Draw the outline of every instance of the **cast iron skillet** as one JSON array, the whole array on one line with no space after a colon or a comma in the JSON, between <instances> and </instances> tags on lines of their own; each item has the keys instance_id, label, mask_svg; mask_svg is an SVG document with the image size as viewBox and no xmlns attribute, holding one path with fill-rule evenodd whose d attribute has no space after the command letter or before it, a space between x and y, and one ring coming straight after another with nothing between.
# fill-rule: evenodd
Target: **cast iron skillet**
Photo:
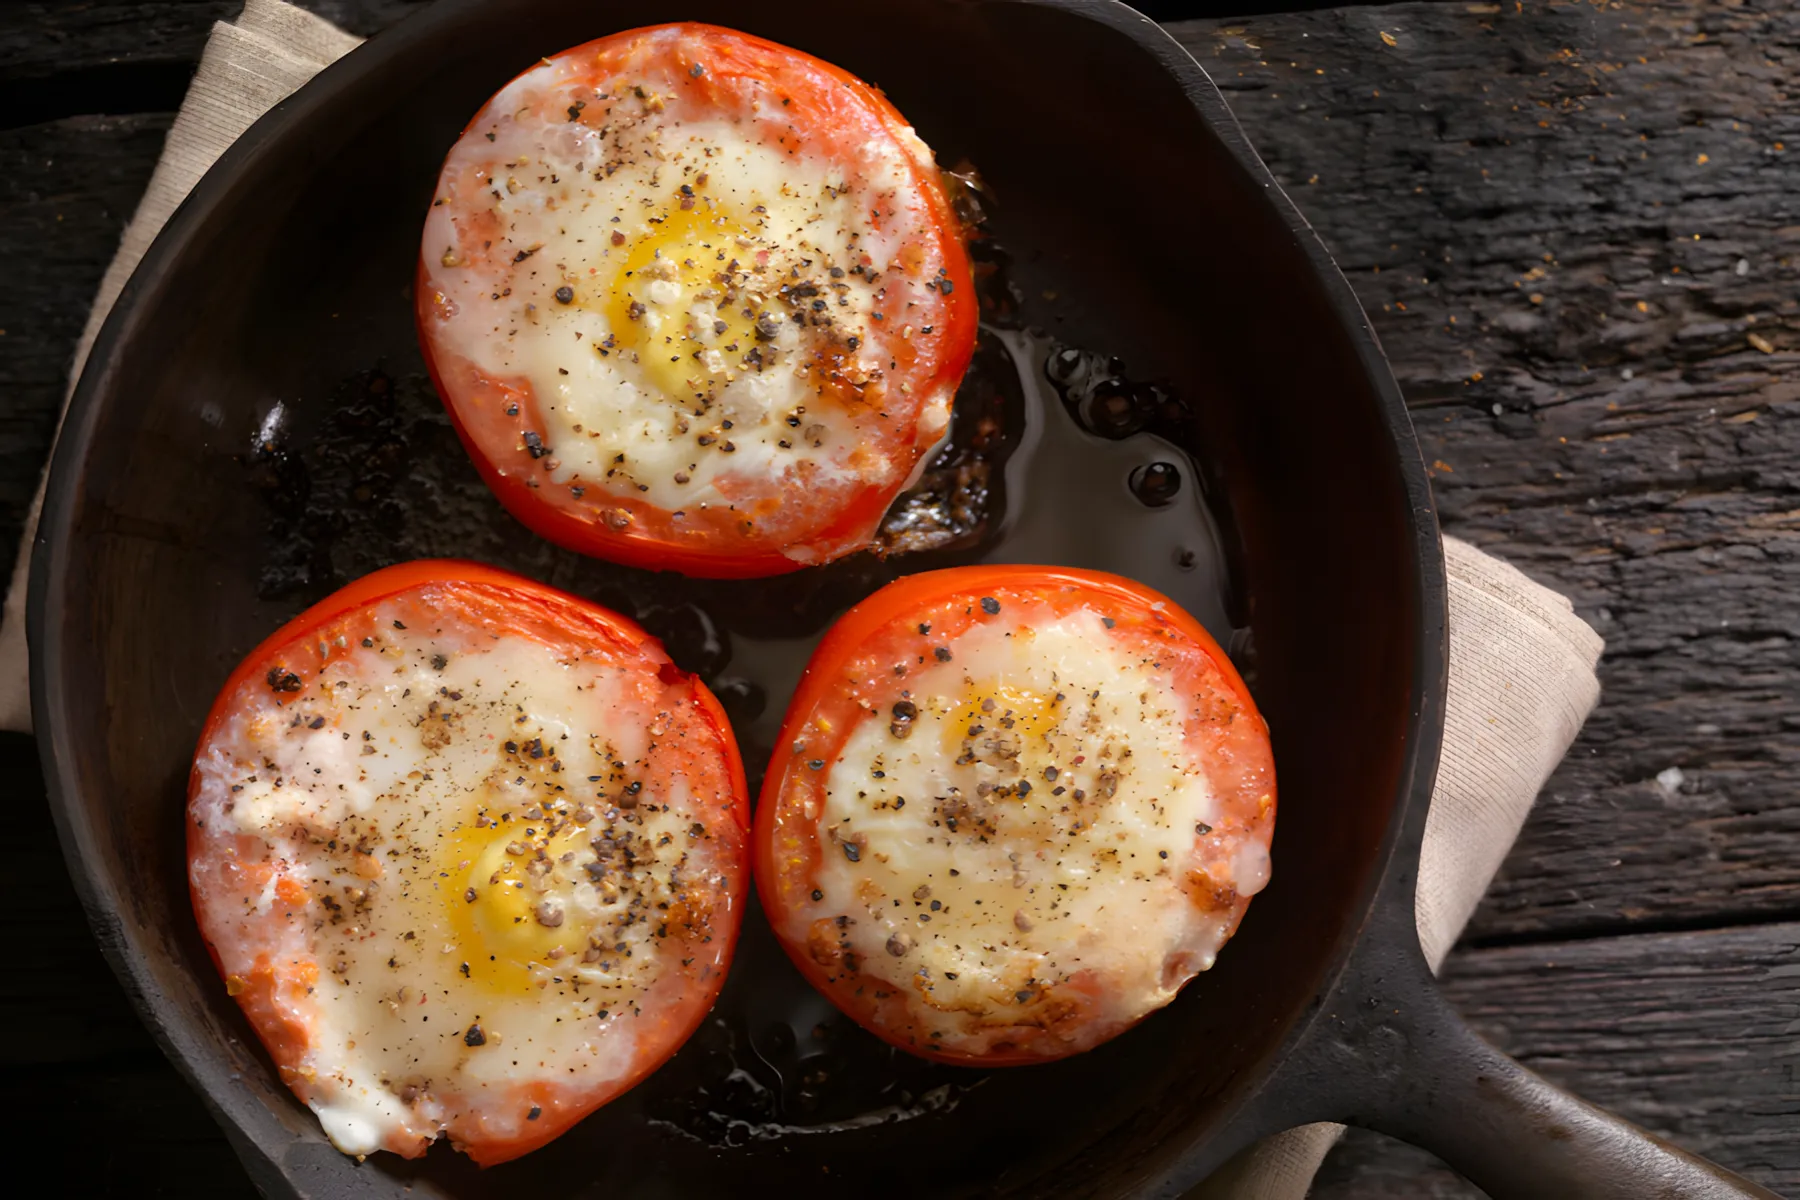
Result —
<instances>
[{"instance_id":1,"label":"cast iron skillet","mask_svg":"<svg viewBox=\"0 0 1800 1200\"><path fill-rule=\"evenodd\" d=\"M152 248L103 330L61 435L34 563L30 615L35 715L64 850L104 949L165 1049L207 1099L262 1189L275 1196L719 1195L724 1194L1171 1196L1198 1182L1258 1136L1316 1119L1358 1122L1428 1146L1495 1195L1612 1197L1769 1195L1549 1086L1472 1035L1439 996L1413 931L1414 877L1440 740L1445 682L1445 581L1432 501L1398 390L1350 290L1259 161L1201 69L1153 23L1111 0L843 0L834 6L448 0L345 58L255 126L209 173ZM1112 1045L1061 1064L987 1074L919 1066L830 1021L753 920L717 1018L660 1074L547 1149L484 1174L443 1148L419 1163L343 1158L282 1086L207 962L187 903L180 818L186 771L204 711L232 664L278 622L350 575L399 558L446 552L493 560L638 614L732 703L753 773L808 640L842 607L904 569L1007 555L1124 570L1167 588L1237 647L1274 732L1283 794L1273 881L1218 964L1164 1012ZM678 18L731 24L815 53L883 86L948 163L967 156L991 184L1013 283L989 279L990 316L1032 369L1048 340L1105 350L1177 398L1157 427L1170 442L1065 444L1056 462L1113 472L1117 453L1186 456L1203 470L1220 533L1213 548L1198 504L1176 526L1136 525L1120 477L996 476L988 500L1009 510L971 541L885 565L865 559L772 582L707 586L593 565L531 539L488 499L418 384L408 293L419 228L442 154L484 98L538 56L631 25ZM1010 421L1059 422L1027 372L991 397Z\"/></svg>"}]
</instances>

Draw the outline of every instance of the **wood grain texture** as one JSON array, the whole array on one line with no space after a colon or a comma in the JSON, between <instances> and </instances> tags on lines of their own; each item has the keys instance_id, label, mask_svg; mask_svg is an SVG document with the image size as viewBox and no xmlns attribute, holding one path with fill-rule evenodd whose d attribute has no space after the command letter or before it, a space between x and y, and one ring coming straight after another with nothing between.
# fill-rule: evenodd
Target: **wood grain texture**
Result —
<instances>
[{"instance_id":1,"label":"wood grain texture","mask_svg":"<svg viewBox=\"0 0 1800 1200\"><path fill-rule=\"evenodd\" d=\"M0 261L15 265L9 287L0 291L0 546L14 547L49 449L72 358L92 297L155 166L164 138L215 21L231 18L242 8L241 0L161 0L145 3L96 2L0 5L0 214ZM421 7L424 0L319 0L306 6L356 34L374 34Z\"/></svg>"},{"instance_id":2,"label":"wood grain texture","mask_svg":"<svg viewBox=\"0 0 1800 1200\"><path fill-rule=\"evenodd\" d=\"M1603 705L1549 788L1447 974L1455 999L1496 1042L1551 1078L1774 1187L1800 1193L1800 1104L1794 1066L1800 1015L1800 875L1800 667L1794 647L1800 564L1800 341L1794 256L1800 242L1800 117L1794 108L1800 16L1788 3L1506 3L1408 4L1188 23L1174 29L1225 89L1247 132L1338 256L1378 328L1415 413L1446 525L1568 592L1609 641ZM0 537L14 537L50 435L65 369L92 293L149 173L211 23L236 11L236 1L101 2L0 8L0 255L15 268L0 308ZM14 958L0 985L0 1012L17 1035L0 1050L0 1104L45 1113L30 1134L63 1165L70 1193L250 1194L220 1135L139 1026L88 935L57 855L29 742L0 737L0 787L22 802L0 839L16 869L2 886ZM1318 1196L1465 1197L1476 1193L1427 1155L1354 1130L1320 1176ZM308 6L366 34L418 7L414 0L321 0ZM67 1112L112 1131L108 1149L72 1135Z\"/></svg>"},{"instance_id":3,"label":"wood grain texture","mask_svg":"<svg viewBox=\"0 0 1800 1200\"><path fill-rule=\"evenodd\" d=\"M1444 976L1448 994L1481 1033L1531 1068L1638 1123L1783 1193L1800 1194L1800 949L1800 922L1675 934L1637 934L1556 944L1463 950L1450 959ZM1428 1155L1371 1134L1352 1131L1327 1162L1314 1198L1397 1197L1439 1200L1480 1194Z\"/></svg>"},{"instance_id":4,"label":"wood grain texture","mask_svg":"<svg viewBox=\"0 0 1800 1200\"><path fill-rule=\"evenodd\" d=\"M0 260L10 265L12 285L0 290L0 542L11 555L51 442L73 352L94 293L160 153L171 113L122 116L81 116L22 128L0 129Z\"/></svg>"},{"instance_id":5,"label":"wood grain texture","mask_svg":"<svg viewBox=\"0 0 1800 1200\"><path fill-rule=\"evenodd\" d=\"M1799 79L1800 11L1788 3L1417 3L1174 27L1178 36L1216 77L1256 146L1334 251L1373 319L1412 407L1446 526L1568 593L1608 641L1601 707L1546 792L1469 934L1485 942L1641 927L1676 928L1800 913L1800 605L1800 160L1800 116L1788 98Z\"/></svg>"},{"instance_id":6,"label":"wood grain texture","mask_svg":"<svg viewBox=\"0 0 1800 1200\"><path fill-rule=\"evenodd\" d=\"M1800 1191L1800 979L1800 922L1677 934L1612 937L1554 945L1534 945L1466 952L1445 975L1450 997L1478 1030L1535 1071L1602 1101L1622 1116L1785 1192Z\"/></svg>"},{"instance_id":7,"label":"wood grain texture","mask_svg":"<svg viewBox=\"0 0 1800 1200\"><path fill-rule=\"evenodd\" d=\"M0 8L0 73L12 80L44 77L101 66L167 61L182 65L191 74L215 21L233 19L243 7L243 0L89 0L81 3L13 3ZM360 36L370 36L423 6L426 0L309 0L301 6ZM109 104L130 98L105 96Z\"/></svg>"},{"instance_id":8,"label":"wood grain texture","mask_svg":"<svg viewBox=\"0 0 1800 1200\"><path fill-rule=\"evenodd\" d=\"M1800 1193L1800 922L1690 933L1629 935L1544 945L1462 949L1453 955L1444 973L1450 996L1485 1036L1555 1082L1783 1192ZM52 849L50 823L41 805L0 826L0 856L19 866L9 890L12 968L0 978L0 1022L31 1033L0 1044L0 1105L34 1096L35 1112L80 1110L112 1131L113 1149L99 1156L86 1153L66 1121L41 1123L72 1184L124 1191L117 1167L142 1150L129 1183L179 1194L250 1194L220 1134L142 1030L78 917L73 891ZM1327 1162L1314 1194L1320 1199L1460 1200L1480 1194L1427 1154L1354 1130ZM30 740L0 734L0 788L15 796L42 792Z\"/></svg>"},{"instance_id":9,"label":"wood grain texture","mask_svg":"<svg viewBox=\"0 0 1800 1200\"><path fill-rule=\"evenodd\" d=\"M228 19L243 6L230 0L158 0L101 3L24 3L7 5L0 13L0 71L13 83L99 66L148 61L173 62L192 71L213 21Z\"/></svg>"},{"instance_id":10,"label":"wood grain texture","mask_svg":"<svg viewBox=\"0 0 1800 1200\"><path fill-rule=\"evenodd\" d=\"M1226 88L1245 128L1334 250L1375 320L1416 413L1447 526L1569 592L1609 641L1603 705L1547 793L1470 934L1481 941L1630 927L1668 928L1800 912L1800 809L1785 802L1800 784L1800 674L1793 593L1800 580L1800 340L1794 331L1800 215L1800 117L1782 109L1800 29L1794 9L1665 4L1603 9L1580 3L1486 13L1482 4L1418 4L1175 25L1174 30ZM6 261L44 261L1 296L0 535L16 536L87 302L158 151L166 117L80 118L0 132L1 204L21 216L0 229ZM203 4L71 7L58 37L111 44L120 60L178 43L167 30L185 22L200 40L214 13ZM0 35L0 62L48 62L16 28ZM334 5L366 31L410 4ZM99 11L136 13L137 24L97 25Z\"/></svg>"}]
</instances>

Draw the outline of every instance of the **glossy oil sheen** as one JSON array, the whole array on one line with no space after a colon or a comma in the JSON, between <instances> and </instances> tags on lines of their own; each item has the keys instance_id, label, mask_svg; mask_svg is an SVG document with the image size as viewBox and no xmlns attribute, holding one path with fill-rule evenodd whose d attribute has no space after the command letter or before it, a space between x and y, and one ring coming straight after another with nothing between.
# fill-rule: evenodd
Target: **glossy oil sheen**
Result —
<instances>
[{"instance_id":1,"label":"glossy oil sheen","mask_svg":"<svg viewBox=\"0 0 1800 1200\"><path fill-rule=\"evenodd\" d=\"M1116 378L1126 365L1106 353L1074 350L1045 331L1059 312L1053 303L1023 294L1009 279L989 275L976 283L985 313L979 353L958 399L957 422L984 416L999 426L976 452L954 442L940 459L979 458L989 471L976 527L929 552L860 555L805 574L762 581L697 581L589 560L526 534L490 495L459 446L416 356L402 351L316 395L269 404L237 456L266 513L265 535L246 556L262 598L302 607L381 565L413 558L471 556L544 579L634 618L659 637L679 665L698 674L723 700L742 748L754 795L794 686L820 638L843 611L883 585L915 570L982 562L1075 565L1127 575L1179 599L1224 645L1245 644L1227 615L1246 606L1229 586L1218 533L1198 487L1151 505L1134 492L1132 480L1147 467L1174 458L1195 478L1198 470L1181 447L1149 427L1095 424L1050 361L1057 354L1091 360L1102 382ZM842 1016L795 973L757 913L726 992L678 1067L644 1092L646 1114L664 1130L707 1146L736 1146L948 1115L992 1073L927 1064L895 1051ZM1172 386L1159 389L1162 434L1178 434L1195 406ZM1007 243L1005 208L994 204L979 233L988 252Z\"/></svg>"},{"instance_id":2,"label":"glossy oil sheen","mask_svg":"<svg viewBox=\"0 0 1800 1200\"><path fill-rule=\"evenodd\" d=\"M37 619L51 652L40 666L39 703L79 877L164 1043L284 1185L303 1194L646 1197L805 1191L846 1197L1130 1194L1138 1180L1215 1163L1254 1129L1230 1125L1356 930L1411 774L1407 741L1417 702L1416 537L1390 403L1335 292L1240 155L1133 36L1053 6L998 2L850 3L818 23L805 7L756 11L709 1L674 12L537 0L511 5L450 4L332 68L282 141L251 141L170 231L181 252L153 253L96 353L59 456ZM289 614L366 569L430 553L502 564L636 616L718 689L739 730L754 785L799 665L832 616L900 572L981 559L1101 567L1166 591L1255 662L1249 676L1274 732L1281 794L1273 880L1220 960L1167 1010L1104 1048L1059 1064L989 1073L925 1065L885 1048L837 1017L790 969L755 911L716 1018L659 1074L544 1150L484 1174L443 1147L421 1162L343 1160L281 1085L208 963L188 910L181 855L182 784L206 706L237 659ZM946 163L973 162L993 192L993 237L1009 251L1007 303L990 303L976 388L1006 415L986 530L947 549L889 559L859 558L776 580L702 583L621 570L554 549L508 519L479 483L420 379L409 292L418 229L443 152L484 98L541 54L631 25L679 16L737 24L834 61L882 86ZM1178 401L1123 438L1086 433L1043 364L1067 346L1119 360L1117 376ZM1175 465L1182 481L1168 505L1146 507L1130 480L1158 461Z\"/></svg>"}]
</instances>

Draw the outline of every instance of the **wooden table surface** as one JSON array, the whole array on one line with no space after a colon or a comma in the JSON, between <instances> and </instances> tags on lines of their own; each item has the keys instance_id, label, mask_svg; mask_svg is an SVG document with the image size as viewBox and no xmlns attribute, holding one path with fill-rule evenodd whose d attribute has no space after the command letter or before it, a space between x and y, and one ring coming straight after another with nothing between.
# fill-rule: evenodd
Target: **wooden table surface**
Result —
<instances>
[{"instance_id":1,"label":"wooden table surface","mask_svg":"<svg viewBox=\"0 0 1800 1200\"><path fill-rule=\"evenodd\" d=\"M1215 77L1267 162L1332 248L1375 323L1411 406L1446 526L1567 593L1607 640L1602 703L1548 788L1445 972L1452 997L1489 1038L1548 1077L1771 1187L1800 1194L1800 261L1800 8L1777 0L1510 0L1403 4L1179 20L1169 27ZM212 21L235 15L234 0L50 0L0 11L0 213L0 544L13 545L48 446L72 350L93 291L150 173ZM89 936L56 846L31 741L0 737L0 790L7 798L0 910L8 944L0 993L0 1108L15 1115L8 1144L52 1161L67 1194L248 1194L248 1185L203 1109L145 1034ZM1326 1163L1315 1196L1458 1197L1480 1194L1424 1153L1354 1130ZM308 6L360 33L374 33L418 6L405 0L308 0ZM1154 16L1281 7L1166 0Z\"/></svg>"}]
</instances>

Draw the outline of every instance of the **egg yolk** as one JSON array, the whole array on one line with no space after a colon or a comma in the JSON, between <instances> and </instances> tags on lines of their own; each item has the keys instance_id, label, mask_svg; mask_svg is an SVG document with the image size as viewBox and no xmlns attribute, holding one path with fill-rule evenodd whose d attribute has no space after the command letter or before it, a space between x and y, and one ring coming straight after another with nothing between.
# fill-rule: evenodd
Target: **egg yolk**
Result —
<instances>
[{"instance_id":1,"label":"egg yolk","mask_svg":"<svg viewBox=\"0 0 1800 1200\"><path fill-rule=\"evenodd\" d=\"M732 380L745 356L758 346L758 317L762 317L763 341L769 341L777 316L755 312L741 294L742 274L757 252L752 236L742 225L701 202L686 210L674 206L650 235L638 239L621 265L604 300L604 310L616 347L635 352L646 382L676 401L709 401L719 386Z\"/></svg>"},{"instance_id":2,"label":"egg yolk","mask_svg":"<svg viewBox=\"0 0 1800 1200\"><path fill-rule=\"evenodd\" d=\"M959 704L949 710L949 718L943 726L946 747L951 757L956 759L972 742L978 757L986 757L980 749L1006 742L1015 753L1001 757L1019 757L1034 749L1044 749L1047 737L1060 721L1062 697L995 681L976 685L966 690Z\"/></svg>"},{"instance_id":3,"label":"egg yolk","mask_svg":"<svg viewBox=\"0 0 1800 1200\"><path fill-rule=\"evenodd\" d=\"M573 824L552 837L532 836L514 822L480 828L466 823L451 840L448 859L440 871L452 940L468 966L467 978L496 992L527 992L536 986L532 967L548 965L570 954L578 960L586 947L587 925L569 902L575 887L561 856L582 847L583 831Z\"/></svg>"}]
</instances>

